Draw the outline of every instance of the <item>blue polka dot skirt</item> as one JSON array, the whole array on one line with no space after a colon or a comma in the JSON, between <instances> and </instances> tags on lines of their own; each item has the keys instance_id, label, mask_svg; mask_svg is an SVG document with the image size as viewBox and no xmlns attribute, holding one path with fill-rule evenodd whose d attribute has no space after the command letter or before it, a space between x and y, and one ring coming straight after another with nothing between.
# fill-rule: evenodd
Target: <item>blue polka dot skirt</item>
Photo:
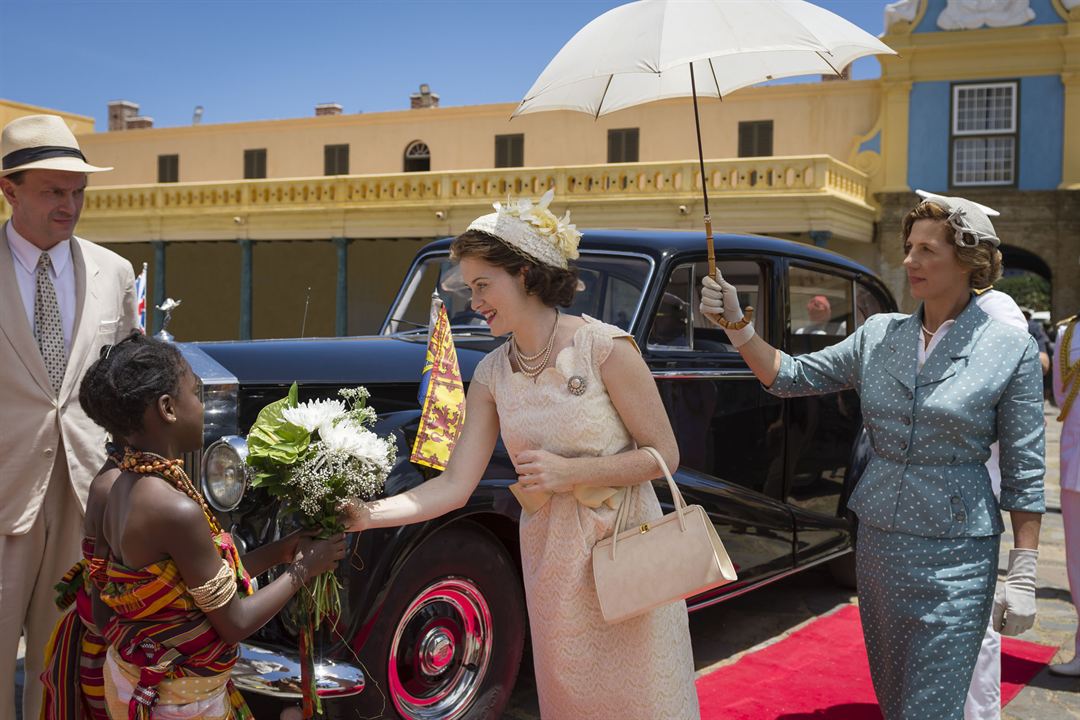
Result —
<instances>
[{"instance_id":1,"label":"blue polka dot skirt","mask_svg":"<svg viewBox=\"0 0 1080 720\"><path fill-rule=\"evenodd\" d=\"M924 537L888 531L863 524L858 529L856 568L861 619L874 688L885 720L963 720L964 703L992 609L1000 536L948 538Z\"/></svg>"}]
</instances>

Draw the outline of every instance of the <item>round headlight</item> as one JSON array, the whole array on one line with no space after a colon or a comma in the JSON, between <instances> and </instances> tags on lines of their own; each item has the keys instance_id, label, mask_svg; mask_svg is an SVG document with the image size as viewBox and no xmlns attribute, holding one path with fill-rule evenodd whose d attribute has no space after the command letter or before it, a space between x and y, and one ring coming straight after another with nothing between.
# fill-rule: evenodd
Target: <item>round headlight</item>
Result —
<instances>
[{"instance_id":1,"label":"round headlight","mask_svg":"<svg viewBox=\"0 0 1080 720\"><path fill-rule=\"evenodd\" d=\"M247 448L245 439L237 436L226 436L213 443L205 452L202 467L201 487L207 501L216 511L227 512L236 508L242 500L248 481L248 468L246 464Z\"/></svg>"}]
</instances>

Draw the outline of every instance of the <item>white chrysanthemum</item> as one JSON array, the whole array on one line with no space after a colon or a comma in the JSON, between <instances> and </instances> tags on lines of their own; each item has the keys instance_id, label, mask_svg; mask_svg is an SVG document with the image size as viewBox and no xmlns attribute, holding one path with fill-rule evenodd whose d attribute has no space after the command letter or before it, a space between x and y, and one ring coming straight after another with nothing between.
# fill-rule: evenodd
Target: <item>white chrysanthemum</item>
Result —
<instances>
[{"instance_id":1,"label":"white chrysanthemum","mask_svg":"<svg viewBox=\"0 0 1080 720\"><path fill-rule=\"evenodd\" d=\"M384 462L387 454L387 444L375 434L350 420L346 420L335 425L333 422L328 422L319 427L319 437L328 450L346 453L359 460L376 464Z\"/></svg>"},{"instance_id":2,"label":"white chrysanthemum","mask_svg":"<svg viewBox=\"0 0 1080 720\"><path fill-rule=\"evenodd\" d=\"M314 431L333 419L345 413L345 407L343 402L339 400L312 400L304 403L299 403L297 407L282 409L282 416L289 422L310 432Z\"/></svg>"}]
</instances>

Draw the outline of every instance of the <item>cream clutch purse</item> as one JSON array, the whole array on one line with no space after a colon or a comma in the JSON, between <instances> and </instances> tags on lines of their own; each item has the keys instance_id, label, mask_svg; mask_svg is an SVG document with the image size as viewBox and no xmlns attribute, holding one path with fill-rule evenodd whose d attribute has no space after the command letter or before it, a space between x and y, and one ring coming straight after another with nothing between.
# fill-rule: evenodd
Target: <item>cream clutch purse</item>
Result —
<instances>
[{"instance_id":1,"label":"cream clutch purse","mask_svg":"<svg viewBox=\"0 0 1080 720\"><path fill-rule=\"evenodd\" d=\"M700 505L687 506L662 457L653 447L642 447L657 461L665 475L676 510L656 520L628 529L624 527L628 519L632 493L627 489L620 504L613 535L598 542L592 552L594 579L603 617L609 623L615 623L736 580L737 576L731 561L712 523Z\"/></svg>"}]
</instances>

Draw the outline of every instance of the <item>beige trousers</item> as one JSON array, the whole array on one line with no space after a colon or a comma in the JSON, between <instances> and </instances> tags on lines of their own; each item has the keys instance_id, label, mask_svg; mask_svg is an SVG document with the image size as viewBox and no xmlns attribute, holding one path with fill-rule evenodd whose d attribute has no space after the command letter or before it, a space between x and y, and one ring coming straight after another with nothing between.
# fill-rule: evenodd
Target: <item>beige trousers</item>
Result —
<instances>
[{"instance_id":1,"label":"beige trousers","mask_svg":"<svg viewBox=\"0 0 1080 720\"><path fill-rule=\"evenodd\" d=\"M54 585L80 556L80 547L83 530L83 512L69 480L62 441L55 454L57 458L40 511L30 530L23 535L0 535L0 718L15 718L14 682L17 652L20 635L25 635L26 645L22 715L23 720L36 720L40 713L43 689L39 678L43 670L45 647L61 614L56 606Z\"/></svg>"}]
</instances>

